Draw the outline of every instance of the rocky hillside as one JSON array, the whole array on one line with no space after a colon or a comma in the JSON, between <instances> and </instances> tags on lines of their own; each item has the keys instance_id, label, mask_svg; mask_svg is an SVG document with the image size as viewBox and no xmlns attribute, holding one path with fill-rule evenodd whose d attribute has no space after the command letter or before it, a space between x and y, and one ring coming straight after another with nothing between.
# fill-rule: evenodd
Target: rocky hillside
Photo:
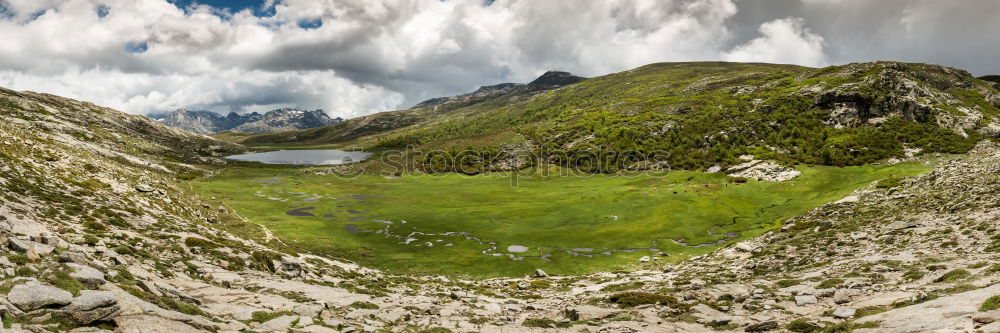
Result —
<instances>
[{"instance_id":1,"label":"rocky hillside","mask_svg":"<svg viewBox=\"0 0 1000 333\"><path fill-rule=\"evenodd\" d=\"M986 75L988 76L984 76L980 77L980 79L991 83L996 87L1000 86L1000 75Z\"/></svg>"},{"instance_id":2,"label":"rocky hillside","mask_svg":"<svg viewBox=\"0 0 1000 333\"><path fill-rule=\"evenodd\" d=\"M914 157L937 167L921 177L880 180L840 200L786 221L782 228L709 254L674 263L669 252L639 259L642 270L578 276L550 276L540 270L531 277L470 281L433 276L398 276L294 251L264 228L246 223L237 213L213 200L194 196L177 179L212 170L209 164L226 163L212 155L237 151L242 148L162 126L143 118L55 96L0 90L1 186L4 200L0 204L0 312L5 332L69 331L74 332L353 332L357 331L430 332L584 331L597 332L836 332L995 331L1000 329L1000 264L1000 233L994 224L1000 216L1000 145L983 140L966 155Z\"/></svg>"},{"instance_id":3,"label":"rocky hillside","mask_svg":"<svg viewBox=\"0 0 1000 333\"><path fill-rule=\"evenodd\" d=\"M211 111L190 111L182 109L154 117L155 120L165 125L182 129L199 134L209 134L230 131L245 133L260 133L295 130L319 127L336 123L344 120L340 118L331 118L321 110L306 111L287 108L269 111L263 114L255 112L244 114L239 114L232 112L226 116Z\"/></svg>"},{"instance_id":4,"label":"rocky hillside","mask_svg":"<svg viewBox=\"0 0 1000 333\"><path fill-rule=\"evenodd\" d=\"M455 96L434 98L419 103L410 109L386 112L350 119L339 124L306 130L246 136L237 136L231 139L242 143L253 144L289 143L320 144L337 143L346 145L356 143L363 146L372 146L364 139L375 140L387 137L386 133L418 128L437 126L441 121L455 117L465 117L471 113L490 112L497 108L527 100L538 94L579 82L585 79L566 72L548 71L528 84L514 83L505 83L480 87L474 92ZM382 142L376 143L383 145L404 145L411 143L394 136L393 142Z\"/></svg>"},{"instance_id":5,"label":"rocky hillside","mask_svg":"<svg viewBox=\"0 0 1000 333\"><path fill-rule=\"evenodd\" d=\"M518 95L529 96L532 94L576 83L585 79L567 72L555 71L548 71L528 84L514 83L503 83L495 85L483 86L473 92L449 97L440 97L427 100L417 104L413 108L419 108L443 105L446 105L453 108L475 104L504 95Z\"/></svg>"},{"instance_id":6,"label":"rocky hillside","mask_svg":"<svg viewBox=\"0 0 1000 333\"><path fill-rule=\"evenodd\" d=\"M273 143L321 143L371 147L471 148L482 151L506 150L513 145L537 151L545 160L569 166L580 157L607 151L634 153L624 160L660 155L659 160L616 167L632 169L642 164L666 163L680 169L705 169L716 166L726 167L741 163L737 156L752 155L789 164L857 165L891 157L903 158L908 152L965 152L981 139L1000 137L1000 94L994 86L961 70L935 65L885 62L851 64L817 69L784 65L709 62L652 64L624 72L589 79L520 99L493 99L435 113L424 108L378 114L320 129L244 137L242 143L257 145ZM492 169L489 161L481 161L485 171Z\"/></svg>"}]
</instances>

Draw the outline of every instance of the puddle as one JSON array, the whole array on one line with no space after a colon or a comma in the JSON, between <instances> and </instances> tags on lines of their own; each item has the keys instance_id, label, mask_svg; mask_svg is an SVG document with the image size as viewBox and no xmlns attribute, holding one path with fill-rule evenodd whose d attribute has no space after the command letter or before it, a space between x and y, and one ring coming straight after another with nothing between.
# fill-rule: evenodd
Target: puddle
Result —
<instances>
[{"instance_id":1,"label":"puddle","mask_svg":"<svg viewBox=\"0 0 1000 333\"><path fill-rule=\"evenodd\" d=\"M517 245L511 245L507 247L507 252L518 253L525 252L529 250L529 247Z\"/></svg>"},{"instance_id":2,"label":"puddle","mask_svg":"<svg viewBox=\"0 0 1000 333\"><path fill-rule=\"evenodd\" d=\"M287 211L286 214L290 216L316 216L313 214L306 211L308 210L312 210L316 208L315 206L308 206L310 207L305 207L297 208Z\"/></svg>"}]
</instances>

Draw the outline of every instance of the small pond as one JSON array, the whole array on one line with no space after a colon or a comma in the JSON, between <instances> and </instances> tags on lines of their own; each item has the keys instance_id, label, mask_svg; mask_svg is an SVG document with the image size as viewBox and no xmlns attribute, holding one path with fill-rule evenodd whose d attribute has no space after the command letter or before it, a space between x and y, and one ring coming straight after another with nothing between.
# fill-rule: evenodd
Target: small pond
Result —
<instances>
[{"instance_id":1,"label":"small pond","mask_svg":"<svg viewBox=\"0 0 1000 333\"><path fill-rule=\"evenodd\" d=\"M372 154L368 152L354 151L346 151L331 149L324 149L322 150L284 150L265 152L234 155L226 157L228 159L244 161L253 161L268 164L286 164L309 165L337 165L354 163L363 160Z\"/></svg>"}]
</instances>

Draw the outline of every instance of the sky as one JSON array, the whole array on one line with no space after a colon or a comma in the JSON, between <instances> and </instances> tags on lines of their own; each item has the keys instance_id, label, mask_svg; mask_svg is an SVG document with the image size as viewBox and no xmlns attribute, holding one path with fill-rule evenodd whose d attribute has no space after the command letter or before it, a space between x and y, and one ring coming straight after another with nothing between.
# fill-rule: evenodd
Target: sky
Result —
<instances>
[{"instance_id":1,"label":"sky","mask_svg":"<svg viewBox=\"0 0 1000 333\"><path fill-rule=\"evenodd\" d=\"M934 63L965 69L976 75L1000 74L1000 0L408 0L0 0L0 87L43 92L92 102L139 115L182 108L226 112L265 111L281 107L325 110L329 115L350 118L387 110L405 109L427 98L470 92L481 85L530 81L547 70L562 70L585 76L599 76L657 62L684 61L727 61L787 63L815 67L876 60Z\"/></svg>"}]
</instances>

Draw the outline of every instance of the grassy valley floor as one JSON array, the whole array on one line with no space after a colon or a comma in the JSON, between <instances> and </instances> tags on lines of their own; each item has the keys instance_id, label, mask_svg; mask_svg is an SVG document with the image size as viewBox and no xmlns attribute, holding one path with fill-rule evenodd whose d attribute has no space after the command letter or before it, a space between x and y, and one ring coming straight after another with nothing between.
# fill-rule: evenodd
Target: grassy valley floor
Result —
<instances>
[{"instance_id":1,"label":"grassy valley floor","mask_svg":"<svg viewBox=\"0 0 1000 333\"><path fill-rule=\"evenodd\" d=\"M661 267L663 261L674 261L713 251L718 245L748 238L779 225L785 219L840 198L876 180L920 174L931 169L927 162L910 162L887 166L832 167L800 165L801 177L781 183L755 182L735 184L726 175L674 170L666 176L614 176L564 177L559 175L520 177L512 187L511 173L500 173L471 176L453 174L404 176L400 178L365 176L349 179L281 167L230 167L218 175L189 182L197 193L229 207L253 223L262 224L292 248L351 260L393 272L417 274L438 274L482 278L530 274L536 267L555 274L574 274L637 269L645 265ZM646 255L654 259L647 263L639 262Z\"/></svg>"}]
</instances>

